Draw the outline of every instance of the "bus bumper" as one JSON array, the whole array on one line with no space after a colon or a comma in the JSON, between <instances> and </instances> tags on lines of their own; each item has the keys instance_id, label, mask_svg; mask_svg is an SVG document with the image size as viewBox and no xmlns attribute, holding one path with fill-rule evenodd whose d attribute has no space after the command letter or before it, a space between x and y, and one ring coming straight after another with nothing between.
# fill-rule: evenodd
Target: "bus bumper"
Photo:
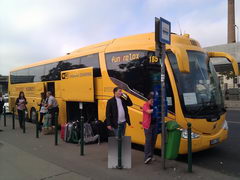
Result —
<instances>
[{"instance_id":1,"label":"bus bumper","mask_svg":"<svg viewBox=\"0 0 240 180\"><path fill-rule=\"evenodd\" d=\"M222 142L226 139L227 139L228 135L228 130L226 130L222 128L217 134L211 135L200 135L200 137L195 139L192 139L192 152L196 152L211 148L212 147L214 147ZM181 138L179 152L179 154L187 154L188 152L188 140L183 138Z\"/></svg>"}]
</instances>

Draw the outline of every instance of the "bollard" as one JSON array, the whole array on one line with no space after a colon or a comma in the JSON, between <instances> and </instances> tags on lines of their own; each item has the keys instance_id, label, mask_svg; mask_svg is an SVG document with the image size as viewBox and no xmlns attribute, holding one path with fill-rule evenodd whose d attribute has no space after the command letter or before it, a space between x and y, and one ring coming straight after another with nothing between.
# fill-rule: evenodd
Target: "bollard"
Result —
<instances>
[{"instance_id":1,"label":"bollard","mask_svg":"<svg viewBox=\"0 0 240 180\"><path fill-rule=\"evenodd\" d=\"M58 112L56 112L54 113L55 119L55 145L58 145Z\"/></svg>"},{"instance_id":2,"label":"bollard","mask_svg":"<svg viewBox=\"0 0 240 180\"><path fill-rule=\"evenodd\" d=\"M15 129L15 108L13 106L12 111L12 129Z\"/></svg>"},{"instance_id":3,"label":"bollard","mask_svg":"<svg viewBox=\"0 0 240 180\"><path fill-rule=\"evenodd\" d=\"M192 172L192 140L191 133L192 135L191 128L191 123L189 123L187 124L188 128L188 172Z\"/></svg>"},{"instance_id":4,"label":"bollard","mask_svg":"<svg viewBox=\"0 0 240 180\"><path fill-rule=\"evenodd\" d=\"M38 115L38 111L36 111L36 138L39 138L39 128Z\"/></svg>"},{"instance_id":5,"label":"bollard","mask_svg":"<svg viewBox=\"0 0 240 180\"><path fill-rule=\"evenodd\" d=\"M81 132L80 137L80 144L81 142L80 147L80 155L83 156L84 154L84 118L85 117L81 116L80 123L80 134Z\"/></svg>"},{"instance_id":6,"label":"bollard","mask_svg":"<svg viewBox=\"0 0 240 180\"><path fill-rule=\"evenodd\" d=\"M4 115L4 127L6 127L6 107L4 105L3 109Z\"/></svg>"},{"instance_id":7,"label":"bollard","mask_svg":"<svg viewBox=\"0 0 240 180\"><path fill-rule=\"evenodd\" d=\"M26 110L23 110L23 116L22 123L23 129L23 133L26 133L26 126L25 122L26 118L25 120L26 116Z\"/></svg>"},{"instance_id":8,"label":"bollard","mask_svg":"<svg viewBox=\"0 0 240 180\"><path fill-rule=\"evenodd\" d=\"M118 169L122 169L123 168L122 165L122 136L121 131L122 133L123 124L119 124L118 127L118 139L117 137L118 145L118 165L115 167Z\"/></svg>"}]
</instances>

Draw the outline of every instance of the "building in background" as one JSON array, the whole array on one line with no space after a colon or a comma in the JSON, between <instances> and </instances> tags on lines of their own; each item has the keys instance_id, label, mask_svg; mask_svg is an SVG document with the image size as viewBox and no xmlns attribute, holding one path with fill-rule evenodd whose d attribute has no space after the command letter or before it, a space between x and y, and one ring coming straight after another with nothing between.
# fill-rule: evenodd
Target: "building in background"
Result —
<instances>
[{"instance_id":1,"label":"building in background","mask_svg":"<svg viewBox=\"0 0 240 180\"><path fill-rule=\"evenodd\" d=\"M227 79L227 76L222 75L225 71L232 70L232 66L231 65L227 60L222 58L217 58L219 59L213 59L212 61L214 65L216 70L218 73L220 78L221 84L225 84L225 86L228 86L224 88L235 88L240 87L240 77L238 77ZM233 43L221 45L213 46L204 48L208 51L213 51L224 52L228 53L234 57L238 62L239 67L240 69L240 42L236 43Z\"/></svg>"},{"instance_id":2,"label":"building in background","mask_svg":"<svg viewBox=\"0 0 240 180\"><path fill-rule=\"evenodd\" d=\"M212 61L219 76L220 81L222 90L223 90L226 99L235 100L240 100L240 77L238 76L234 76L233 74L229 74L229 73L226 74L224 73L228 71L233 69L231 65L227 60L222 58L217 58L219 59L214 59L210 60ZM238 43L232 43L221 45L213 46L204 48L208 51L213 51L224 52L228 53L234 57L238 62L239 68L240 70L240 42L236 42Z\"/></svg>"},{"instance_id":3,"label":"building in background","mask_svg":"<svg viewBox=\"0 0 240 180\"><path fill-rule=\"evenodd\" d=\"M3 95L8 93L8 76L1 76L0 74L0 92L4 93L3 94Z\"/></svg>"}]
</instances>

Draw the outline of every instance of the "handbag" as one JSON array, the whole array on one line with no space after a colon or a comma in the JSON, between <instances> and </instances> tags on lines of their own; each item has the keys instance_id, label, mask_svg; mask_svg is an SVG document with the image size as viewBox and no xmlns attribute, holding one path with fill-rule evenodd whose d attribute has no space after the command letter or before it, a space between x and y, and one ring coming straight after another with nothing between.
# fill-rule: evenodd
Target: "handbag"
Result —
<instances>
[{"instance_id":1,"label":"handbag","mask_svg":"<svg viewBox=\"0 0 240 180\"><path fill-rule=\"evenodd\" d=\"M41 106L40 113L47 113L47 108L45 106Z\"/></svg>"}]
</instances>

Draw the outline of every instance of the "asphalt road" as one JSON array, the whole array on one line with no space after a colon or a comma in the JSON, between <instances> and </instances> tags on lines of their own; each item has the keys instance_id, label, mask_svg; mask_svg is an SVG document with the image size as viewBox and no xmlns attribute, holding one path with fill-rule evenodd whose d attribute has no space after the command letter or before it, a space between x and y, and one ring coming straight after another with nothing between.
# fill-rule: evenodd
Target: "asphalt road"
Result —
<instances>
[{"instance_id":1,"label":"asphalt road","mask_svg":"<svg viewBox=\"0 0 240 180\"><path fill-rule=\"evenodd\" d=\"M227 118L229 129L229 136L227 140L221 144L211 149L206 150L201 152L194 153L193 156L193 164L199 166L209 169L217 171L231 176L240 177L240 111L233 110L227 112ZM178 158L179 161L187 162L187 156L183 155Z\"/></svg>"}]
</instances>

